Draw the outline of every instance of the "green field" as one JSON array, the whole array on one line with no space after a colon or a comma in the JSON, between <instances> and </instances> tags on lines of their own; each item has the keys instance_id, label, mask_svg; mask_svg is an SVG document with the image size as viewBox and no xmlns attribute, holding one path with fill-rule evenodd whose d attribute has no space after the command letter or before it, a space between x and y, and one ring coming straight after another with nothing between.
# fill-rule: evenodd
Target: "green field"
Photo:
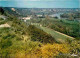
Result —
<instances>
[{"instance_id":1,"label":"green field","mask_svg":"<svg viewBox=\"0 0 80 58\"><path fill-rule=\"evenodd\" d=\"M72 40L76 38L74 38L69 36L61 33L59 31L59 33L56 31L46 27L38 26L40 25L34 25L37 27L41 29L52 36L53 37L54 37L57 42L65 43L65 42L67 39Z\"/></svg>"}]
</instances>

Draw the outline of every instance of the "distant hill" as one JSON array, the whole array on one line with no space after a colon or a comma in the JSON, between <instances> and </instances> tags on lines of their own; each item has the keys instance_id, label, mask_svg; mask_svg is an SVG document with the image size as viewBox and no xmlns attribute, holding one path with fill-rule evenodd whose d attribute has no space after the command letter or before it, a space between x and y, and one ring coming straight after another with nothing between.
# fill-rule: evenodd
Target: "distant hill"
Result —
<instances>
[{"instance_id":1,"label":"distant hill","mask_svg":"<svg viewBox=\"0 0 80 58\"><path fill-rule=\"evenodd\" d=\"M12 10L12 8L8 7L3 7L3 9L5 12L6 13L11 14L9 15L19 16L19 14L17 12Z\"/></svg>"},{"instance_id":2,"label":"distant hill","mask_svg":"<svg viewBox=\"0 0 80 58\"><path fill-rule=\"evenodd\" d=\"M23 16L36 15L42 15L43 14L48 15L58 13L67 13L72 12L70 13L79 12L80 10L80 9L76 8L20 8L8 7L4 7L2 8L6 11L4 12L8 12L10 14L17 16Z\"/></svg>"}]
</instances>

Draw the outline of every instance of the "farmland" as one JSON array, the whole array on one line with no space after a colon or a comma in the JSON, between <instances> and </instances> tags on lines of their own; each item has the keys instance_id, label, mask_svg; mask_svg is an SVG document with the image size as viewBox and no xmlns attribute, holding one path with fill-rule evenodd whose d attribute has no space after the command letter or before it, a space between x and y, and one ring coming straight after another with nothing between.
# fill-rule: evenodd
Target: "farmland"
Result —
<instances>
[{"instance_id":1,"label":"farmland","mask_svg":"<svg viewBox=\"0 0 80 58\"><path fill-rule=\"evenodd\" d=\"M34 25L38 28L44 31L49 34L56 39L55 40L55 41L63 43L65 43L65 42L67 39L72 40L76 39L67 35L56 31L52 29L45 27L39 25L41 24L33 23L33 25Z\"/></svg>"},{"instance_id":2,"label":"farmland","mask_svg":"<svg viewBox=\"0 0 80 58\"><path fill-rule=\"evenodd\" d=\"M41 18L43 19L36 20L32 20L31 22L40 24L44 27L46 27L46 29L49 28L52 30L53 29L54 30L65 34L75 38L78 39L79 39L80 35L79 36L80 32L80 22L77 20L71 20L61 19L57 19L51 18L47 19Z\"/></svg>"}]
</instances>

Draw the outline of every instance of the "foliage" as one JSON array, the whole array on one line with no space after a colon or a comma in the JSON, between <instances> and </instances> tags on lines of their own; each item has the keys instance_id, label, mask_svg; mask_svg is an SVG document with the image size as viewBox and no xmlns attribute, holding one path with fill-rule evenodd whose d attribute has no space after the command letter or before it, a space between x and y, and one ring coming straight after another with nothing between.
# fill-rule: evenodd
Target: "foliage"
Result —
<instances>
[{"instance_id":1,"label":"foliage","mask_svg":"<svg viewBox=\"0 0 80 58\"><path fill-rule=\"evenodd\" d=\"M50 35L39 29L34 26L30 25L28 28L29 32L30 30L31 39L34 41L39 41L43 43L53 43L54 42L54 38Z\"/></svg>"},{"instance_id":2,"label":"foliage","mask_svg":"<svg viewBox=\"0 0 80 58\"><path fill-rule=\"evenodd\" d=\"M6 10L5 16L6 14L8 17L7 19L1 22L0 23L1 24L7 23L12 27L8 28L0 28L0 54L2 55L0 55L2 58L6 58L4 57L9 58L54 58L54 57L58 58L65 57L65 58L69 56L64 56L64 54L68 54L67 55L71 53L71 54L75 53L73 54L78 54L80 51L80 43L77 39L77 42L76 40L72 41L68 40L69 41L68 44L66 40L65 44L61 44L57 43L54 39L56 38L54 38L55 34L53 36L53 37L49 34L38 28L32 25L27 26L27 24L22 21L21 22L18 18L14 18L16 17L12 15L15 14L17 17L17 14L13 12L11 13L14 13L10 15ZM79 22L64 20L59 20L51 18L47 16L46 18L49 20L43 19L41 17L41 19L37 21L33 20L35 22L40 23L44 26L46 26L45 29L46 32L46 27L48 27L61 32L67 34L76 38L76 37L79 38L79 36L80 36L78 32L79 31L78 27L79 29ZM62 36L58 35L55 37L60 36L61 39L61 37ZM62 54L63 54L63 56L59 55ZM0 22L2 20L1 18ZM66 37L62 38L65 39L65 38ZM54 33L56 32L52 32Z\"/></svg>"},{"instance_id":3,"label":"foliage","mask_svg":"<svg viewBox=\"0 0 80 58\"><path fill-rule=\"evenodd\" d=\"M76 40L74 41L72 41L70 45L71 47L71 53L73 53L78 54L80 51L80 41Z\"/></svg>"},{"instance_id":4,"label":"foliage","mask_svg":"<svg viewBox=\"0 0 80 58\"><path fill-rule=\"evenodd\" d=\"M80 16L80 12L75 12L77 13L65 13L60 15L61 18L66 18L70 20L72 20L80 18L79 14Z\"/></svg>"},{"instance_id":5,"label":"foliage","mask_svg":"<svg viewBox=\"0 0 80 58\"><path fill-rule=\"evenodd\" d=\"M60 19L61 20L53 19L53 18L49 20L44 19L46 20L42 20L42 22L40 22L42 25L55 30L68 35L73 37L78 38L80 37L79 32L80 34L80 25L79 21L70 21L66 20L62 19L64 20Z\"/></svg>"},{"instance_id":6,"label":"foliage","mask_svg":"<svg viewBox=\"0 0 80 58\"><path fill-rule=\"evenodd\" d=\"M69 51L69 49L67 45L65 44L52 44L54 45L46 44L48 45L43 46L41 50L42 51L42 55L44 58L48 58L52 57L52 58L60 53L68 53Z\"/></svg>"},{"instance_id":7,"label":"foliage","mask_svg":"<svg viewBox=\"0 0 80 58\"><path fill-rule=\"evenodd\" d=\"M66 53L69 53L69 48L68 48L69 46L65 44L47 44L42 46L43 46L34 50L32 50L32 52L30 52L30 53L26 54L24 52L19 52L19 54L17 54L17 57L20 57L19 55L25 55L23 56L24 58L26 57L26 58L33 58L34 57L34 58L53 58L58 55L59 53L65 53L66 54ZM22 57L22 56L21 57Z\"/></svg>"},{"instance_id":8,"label":"foliage","mask_svg":"<svg viewBox=\"0 0 80 58\"><path fill-rule=\"evenodd\" d=\"M1 49L6 48L7 48L12 45L12 42L9 40L8 39L4 40L2 39L0 43L0 45Z\"/></svg>"}]
</instances>

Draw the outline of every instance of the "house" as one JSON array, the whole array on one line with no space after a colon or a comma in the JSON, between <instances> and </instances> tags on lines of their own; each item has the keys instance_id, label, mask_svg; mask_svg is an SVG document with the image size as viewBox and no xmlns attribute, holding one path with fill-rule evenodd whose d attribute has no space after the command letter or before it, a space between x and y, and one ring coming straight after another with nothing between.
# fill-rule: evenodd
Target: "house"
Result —
<instances>
[{"instance_id":1,"label":"house","mask_svg":"<svg viewBox=\"0 0 80 58\"><path fill-rule=\"evenodd\" d=\"M42 15L37 15L37 17L42 17Z\"/></svg>"},{"instance_id":2,"label":"house","mask_svg":"<svg viewBox=\"0 0 80 58\"><path fill-rule=\"evenodd\" d=\"M16 11L15 8L11 8L12 11Z\"/></svg>"},{"instance_id":3,"label":"house","mask_svg":"<svg viewBox=\"0 0 80 58\"><path fill-rule=\"evenodd\" d=\"M23 17L22 19L25 23L26 21L31 19L31 17Z\"/></svg>"}]
</instances>

